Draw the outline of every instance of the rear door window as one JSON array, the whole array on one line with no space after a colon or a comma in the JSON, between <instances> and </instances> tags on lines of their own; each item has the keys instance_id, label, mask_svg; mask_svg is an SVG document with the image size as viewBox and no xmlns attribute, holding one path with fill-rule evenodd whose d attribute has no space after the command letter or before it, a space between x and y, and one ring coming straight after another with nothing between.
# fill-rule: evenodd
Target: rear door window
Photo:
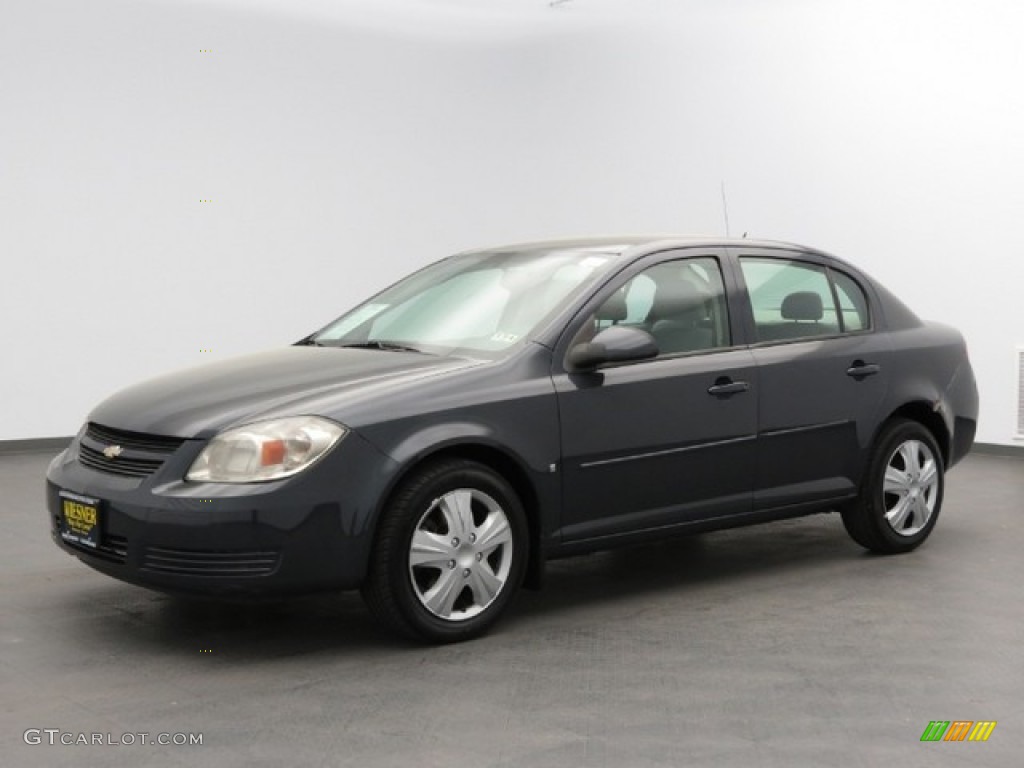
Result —
<instances>
[{"instance_id":1,"label":"rear door window","mask_svg":"<svg viewBox=\"0 0 1024 768\"><path fill-rule=\"evenodd\" d=\"M840 324L835 302L825 268L814 264L789 260L753 257L741 257L740 262L749 297L758 342L784 341L809 337L834 335L840 333Z\"/></svg>"},{"instance_id":2,"label":"rear door window","mask_svg":"<svg viewBox=\"0 0 1024 768\"><path fill-rule=\"evenodd\" d=\"M866 331L871 328L868 302L863 288L851 277L845 273L819 265L794 259L748 256L740 256L740 262L754 323L757 343L777 342Z\"/></svg>"}]
</instances>

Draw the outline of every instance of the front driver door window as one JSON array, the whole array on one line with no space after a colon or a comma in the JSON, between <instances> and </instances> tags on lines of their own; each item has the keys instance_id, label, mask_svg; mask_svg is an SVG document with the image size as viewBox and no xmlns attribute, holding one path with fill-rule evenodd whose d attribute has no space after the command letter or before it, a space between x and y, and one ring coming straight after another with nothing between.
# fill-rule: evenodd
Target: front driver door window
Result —
<instances>
[{"instance_id":1,"label":"front driver door window","mask_svg":"<svg viewBox=\"0 0 1024 768\"><path fill-rule=\"evenodd\" d=\"M584 335L611 325L622 325L640 328L650 333L658 344L660 357L706 351L730 346L731 339L724 284L718 260L707 256L660 263L634 276L618 289L599 307L585 326Z\"/></svg>"}]
</instances>

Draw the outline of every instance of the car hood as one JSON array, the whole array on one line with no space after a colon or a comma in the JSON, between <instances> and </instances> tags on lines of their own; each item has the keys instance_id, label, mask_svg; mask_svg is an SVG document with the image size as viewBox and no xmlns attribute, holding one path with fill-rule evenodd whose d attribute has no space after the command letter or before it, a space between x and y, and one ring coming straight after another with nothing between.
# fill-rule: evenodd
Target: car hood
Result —
<instances>
[{"instance_id":1,"label":"car hood","mask_svg":"<svg viewBox=\"0 0 1024 768\"><path fill-rule=\"evenodd\" d=\"M90 421L113 428L143 433L185 437L207 437L226 427L263 418L311 413L344 421L345 402L364 398L369 390L380 392L427 377L432 377L479 365L480 361L440 357L397 351L296 346L264 352L181 370L121 390L97 406L88 417ZM304 403L316 401L315 410L303 410Z\"/></svg>"}]
</instances>

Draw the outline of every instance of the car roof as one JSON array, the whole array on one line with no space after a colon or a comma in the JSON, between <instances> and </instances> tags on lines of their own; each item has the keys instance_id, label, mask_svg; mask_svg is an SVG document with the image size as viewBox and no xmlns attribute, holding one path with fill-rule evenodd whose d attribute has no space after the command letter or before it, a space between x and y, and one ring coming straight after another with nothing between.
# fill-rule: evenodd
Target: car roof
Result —
<instances>
[{"instance_id":1,"label":"car roof","mask_svg":"<svg viewBox=\"0 0 1024 768\"><path fill-rule=\"evenodd\" d=\"M743 247L750 248L783 249L834 258L830 255L819 250L796 244L778 241L703 235L691 235L666 234L662 235L633 235L582 237L518 243L492 247L473 249L460 254L485 254L520 253L530 251L578 250L633 258L651 252L687 247Z\"/></svg>"}]
</instances>

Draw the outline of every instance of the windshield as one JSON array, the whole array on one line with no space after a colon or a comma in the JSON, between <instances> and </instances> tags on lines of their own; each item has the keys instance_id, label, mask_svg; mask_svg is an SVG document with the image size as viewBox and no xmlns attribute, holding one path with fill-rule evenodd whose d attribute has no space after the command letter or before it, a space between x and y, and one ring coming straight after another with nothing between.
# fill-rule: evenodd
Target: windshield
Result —
<instances>
[{"instance_id":1,"label":"windshield","mask_svg":"<svg viewBox=\"0 0 1024 768\"><path fill-rule=\"evenodd\" d=\"M614 254L584 249L540 250L504 253L487 252L452 257L425 268L394 285L330 324L311 338L312 343L330 346L357 346L406 348L433 354L476 354L491 357L529 337L547 318L611 267Z\"/></svg>"}]
</instances>

